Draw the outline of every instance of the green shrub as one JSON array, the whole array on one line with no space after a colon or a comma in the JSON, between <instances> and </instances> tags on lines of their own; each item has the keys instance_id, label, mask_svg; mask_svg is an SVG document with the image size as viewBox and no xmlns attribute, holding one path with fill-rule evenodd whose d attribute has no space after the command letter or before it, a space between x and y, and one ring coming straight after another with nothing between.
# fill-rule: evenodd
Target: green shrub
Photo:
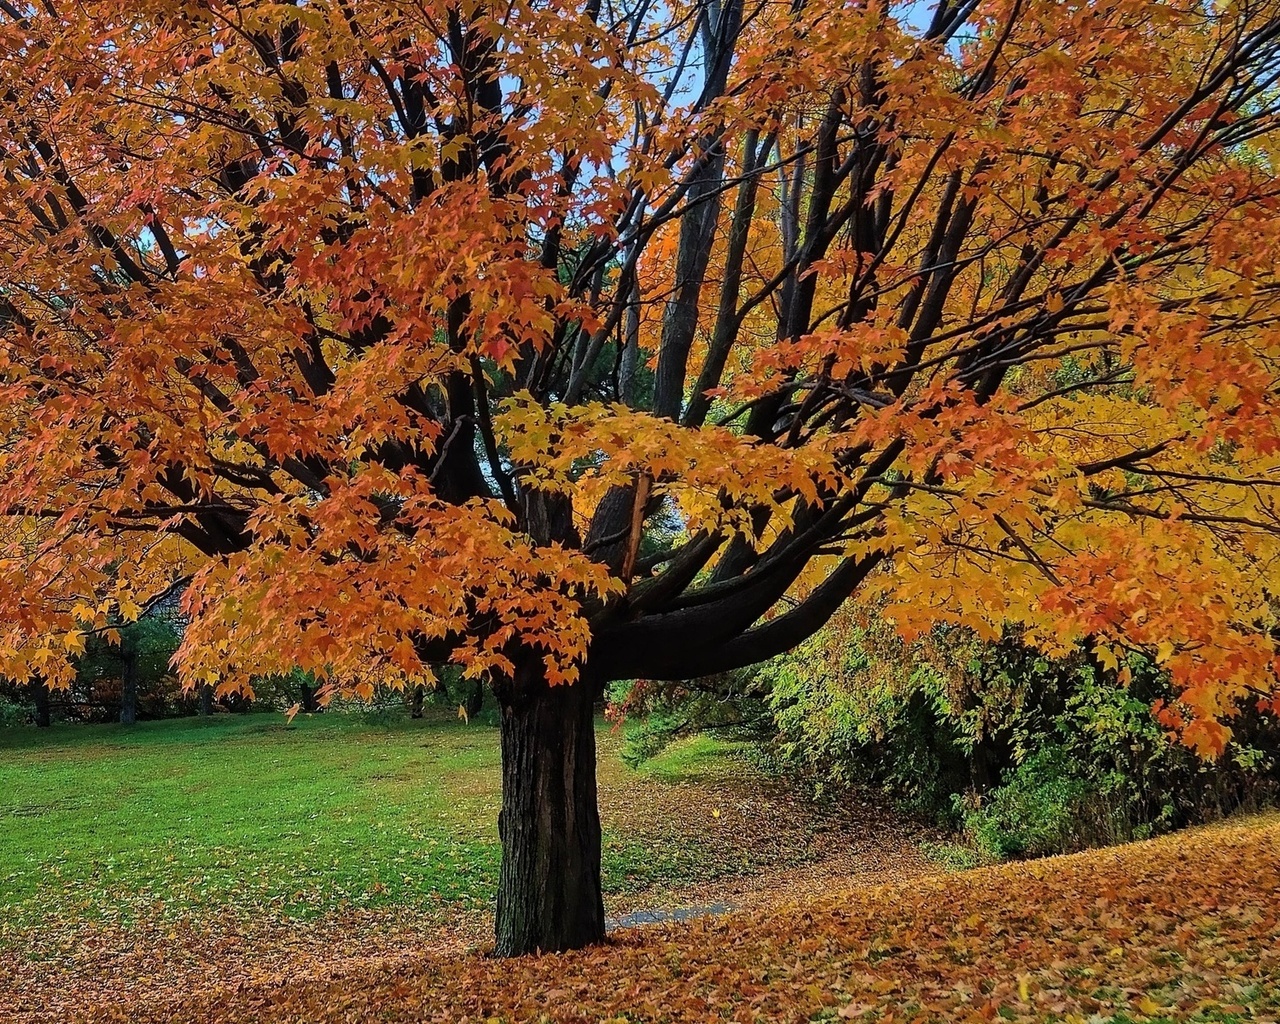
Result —
<instances>
[{"instance_id":1,"label":"green shrub","mask_svg":"<svg viewBox=\"0 0 1280 1024\"><path fill-rule=\"evenodd\" d=\"M1064 750L1059 747L1051 747L1033 754L1010 773L1006 783L982 797L972 798L964 808L964 833L981 854L994 859L1042 856L1076 850L1092 844L1087 840L1091 830L1087 825L1089 788L1084 780L1074 776L1068 767Z\"/></svg>"},{"instance_id":2,"label":"green shrub","mask_svg":"<svg viewBox=\"0 0 1280 1024\"><path fill-rule=\"evenodd\" d=\"M30 716L30 709L28 704L0 693L0 728L12 727L24 724Z\"/></svg>"},{"instance_id":3,"label":"green shrub","mask_svg":"<svg viewBox=\"0 0 1280 1024\"><path fill-rule=\"evenodd\" d=\"M641 717L628 717L628 756L635 764L653 756L673 739L731 721L760 742L761 759L818 795L838 800L846 790L878 789L900 805L957 828L983 857L1033 856L1139 838L1274 802L1280 787L1280 724L1274 716L1248 708L1233 722L1234 738L1218 761L1208 763L1170 738L1151 710L1157 699L1176 704L1177 696L1167 675L1142 656L1130 657L1123 682L1083 648L1063 658L1045 658L1012 629L992 643L955 627L942 628L908 645L881 619L846 615L785 656L753 669L681 687L619 686L613 703Z\"/></svg>"}]
</instances>

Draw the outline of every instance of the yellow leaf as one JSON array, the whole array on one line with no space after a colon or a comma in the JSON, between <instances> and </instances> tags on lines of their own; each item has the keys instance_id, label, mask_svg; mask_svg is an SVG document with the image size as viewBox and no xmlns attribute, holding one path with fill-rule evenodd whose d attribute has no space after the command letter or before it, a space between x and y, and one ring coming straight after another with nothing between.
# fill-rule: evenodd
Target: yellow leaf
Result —
<instances>
[{"instance_id":1,"label":"yellow leaf","mask_svg":"<svg viewBox=\"0 0 1280 1024\"><path fill-rule=\"evenodd\" d=\"M465 707L465 705L460 704L458 707L458 718L464 722L469 724L469 717Z\"/></svg>"}]
</instances>

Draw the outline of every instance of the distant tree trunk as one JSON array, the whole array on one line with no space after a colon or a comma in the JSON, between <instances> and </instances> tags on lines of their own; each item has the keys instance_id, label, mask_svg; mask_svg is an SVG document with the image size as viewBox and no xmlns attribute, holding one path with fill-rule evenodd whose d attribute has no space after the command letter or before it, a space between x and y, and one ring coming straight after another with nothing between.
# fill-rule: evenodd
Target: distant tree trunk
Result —
<instances>
[{"instance_id":1,"label":"distant tree trunk","mask_svg":"<svg viewBox=\"0 0 1280 1024\"><path fill-rule=\"evenodd\" d=\"M300 703L302 711L306 713L316 713L320 711L321 707L316 697L317 688L302 682L299 687L300 693Z\"/></svg>"},{"instance_id":2,"label":"distant tree trunk","mask_svg":"<svg viewBox=\"0 0 1280 1024\"><path fill-rule=\"evenodd\" d=\"M47 685L42 679L31 683L33 692L35 707L35 723L37 727L48 728L51 724L50 693Z\"/></svg>"},{"instance_id":3,"label":"distant tree trunk","mask_svg":"<svg viewBox=\"0 0 1280 1024\"><path fill-rule=\"evenodd\" d=\"M469 719L478 715L483 710L485 683L477 678L473 683L472 691L467 697L464 704L466 714Z\"/></svg>"},{"instance_id":4,"label":"distant tree trunk","mask_svg":"<svg viewBox=\"0 0 1280 1024\"><path fill-rule=\"evenodd\" d=\"M126 636L122 641L122 675L121 706L119 720L123 725L132 725L136 723L137 717L138 684L138 659L136 645Z\"/></svg>"},{"instance_id":5,"label":"distant tree trunk","mask_svg":"<svg viewBox=\"0 0 1280 1024\"><path fill-rule=\"evenodd\" d=\"M629 304L625 316L624 344L620 355L618 381L618 399L627 404L633 404L636 372L639 361L639 345L641 298L638 284L633 282L628 300Z\"/></svg>"},{"instance_id":6,"label":"distant tree trunk","mask_svg":"<svg viewBox=\"0 0 1280 1024\"><path fill-rule=\"evenodd\" d=\"M199 708L199 714L204 717L211 717L213 710L214 688L212 684L206 683L200 687Z\"/></svg>"},{"instance_id":7,"label":"distant tree trunk","mask_svg":"<svg viewBox=\"0 0 1280 1024\"><path fill-rule=\"evenodd\" d=\"M425 688L422 684L418 684L414 689L411 696L411 718L420 720L423 716Z\"/></svg>"},{"instance_id":8,"label":"distant tree trunk","mask_svg":"<svg viewBox=\"0 0 1280 1024\"><path fill-rule=\"evenodd\" d=\"M601 881L601 829L598 811L592 687L585 681L552 687L547 684L539 660L529 659L517 665L514 680L500 688L502 773L502 808L499 819L502 854L496 917L496 947L500 957L571 949L602 941L605 934Z\"/></svg>"}]
</instances>

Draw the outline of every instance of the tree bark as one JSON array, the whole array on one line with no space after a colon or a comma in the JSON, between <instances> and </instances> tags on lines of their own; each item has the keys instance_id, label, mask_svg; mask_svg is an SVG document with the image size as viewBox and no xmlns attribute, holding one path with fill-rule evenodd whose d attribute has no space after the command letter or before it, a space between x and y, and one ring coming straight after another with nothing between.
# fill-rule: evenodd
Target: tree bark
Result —
<instances>
[{"instance_id":1,"label":"tree bark","mask_svg":"<svg viewBox=\"0 0 1280 1024\"><path fill-rule=\"evenodd\" d=\"M214 688L212 684L206 683L201 686L200 693L199 714L204 717L211 717L213 710Z\"/></svg>"},{"instance_id":2,"label":"tree bark","mask_svg":"<svg viewBox=\"0 0 1280 1024\"><path fill-rule=\"evenodd\" d=\"M503 806L499 817L502 857L496 916L496 952L502 957L574 949L604 940L605 930L601 883L601 830L597 800L592 686L585 679L571 685L548 686L539 659L530 659L518 664L513 680L500 691Z\"/></svg>"},{"instance_id":3,"label":"tree bark","mask_svg":"<svg viewBox=\"0 0 1280 1024\"><path fill-rule=\"evenodd\" d=\"M418 684L412 692L410 705L411 709L411 718L416 719L422 719L424 711L425 688L422 684Z\"/></svg>"}]
</instances>

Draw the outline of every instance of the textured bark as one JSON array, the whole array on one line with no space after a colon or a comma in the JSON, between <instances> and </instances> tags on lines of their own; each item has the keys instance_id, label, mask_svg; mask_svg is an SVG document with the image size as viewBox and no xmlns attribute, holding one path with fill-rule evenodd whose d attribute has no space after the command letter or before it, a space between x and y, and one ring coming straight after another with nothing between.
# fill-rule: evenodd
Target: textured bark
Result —
<instances>
[{"instance_id":1,"label":"textured bark","mask_svg":"<svg viewBox=\"0 0 1280 1024\"><path fill-rule=\"evenodd\" d=\"M411 698L411 717L414 719L422 719L424 710L425 687L420 684L414 688Z\"/></svg>"},{"instance_id":2,"label":"textured bark","mask_svg":"<svg viewBox=\"0 0 1280 1024\"><path fill-rule=\"evenodd\" d=\"M604 940L605 931L600 872L601 835L596 786L596 755L593 714L593 688L585 682L548 687L537 660L518 665L513 682L500 693L503 803L499 819L502 855L496 918L496 951L501 957L573 949Z\"/></svg>"},{"instance_id":3,"label":"textured bark","mask_svg":"<svg viewBox=\"0 0 1280 1024\"><path fill-rule=\"evenodd\" d=\"M211 716L213 711L214 689L213 685L206 683L201 686L200 693L200 697L199 712L201 716L207 717Z\"/></svg>"}]
</instances>

